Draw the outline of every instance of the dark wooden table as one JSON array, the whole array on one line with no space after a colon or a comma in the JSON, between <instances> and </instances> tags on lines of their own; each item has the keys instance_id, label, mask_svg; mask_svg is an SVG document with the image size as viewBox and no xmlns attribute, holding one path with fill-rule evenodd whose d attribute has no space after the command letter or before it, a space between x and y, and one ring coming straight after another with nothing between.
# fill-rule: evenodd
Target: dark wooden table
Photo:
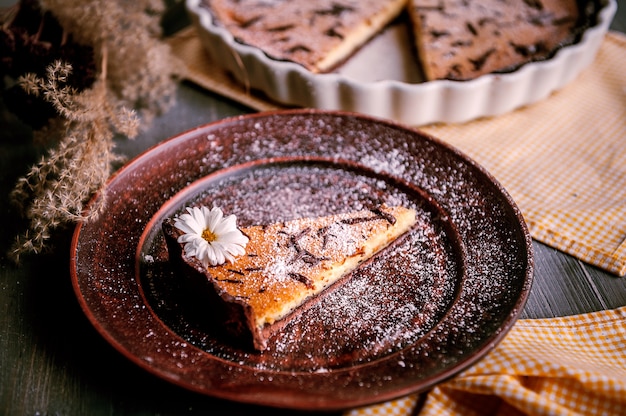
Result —
<instances>
[{"instance_id":1,"label":"dark wooden table","mask_svg":"<svg viewBox=\"0 0 626 416\"><path fill-rule=\"evenodd\" d=\"M99 335L87 320L78 304L71 285L69 273L69 233L61 238L59 249L54 253L31 258L18 268L3 256L24 225L18 214L8 202L8 194L17 180L36 159L38 151L29 144L28 132L9 128L3 125L0 129L0 135L12 135L12 140L0 140L0 336L0 415L124 415L291 414L295 412L261 408L209 398L179 388L150 375L124 358ZM537 318L562 316L626 306L626 278L619 278L535 241L536 270L534 284L522 318ZM178 89L178 105L155 121L151 128L134 141L119 141L117 151L130 157L182 131L226 117L248 113L250 109L183 82ZM626 2L621 1L611 29L626 32ZM171 21L178 25L184 20L179 15Z\"/></svg>"}]
</instances>

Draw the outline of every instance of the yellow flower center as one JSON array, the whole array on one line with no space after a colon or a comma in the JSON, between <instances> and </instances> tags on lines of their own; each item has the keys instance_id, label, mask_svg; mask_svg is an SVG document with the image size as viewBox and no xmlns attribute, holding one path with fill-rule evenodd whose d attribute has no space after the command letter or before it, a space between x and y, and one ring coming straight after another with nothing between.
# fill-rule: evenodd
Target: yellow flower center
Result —
<instances>
[{"instance_id":1,"label":"yellow flower center","mask_svg":"<svg viewBox=\"0 0 626 416\"><path fill-rule=\"evenodd\" d=\"M202 233L201 237L209 243L215 241L217 238L217 236L212 232L208 229L205 229Z\"/></svg>"}]
</instances>

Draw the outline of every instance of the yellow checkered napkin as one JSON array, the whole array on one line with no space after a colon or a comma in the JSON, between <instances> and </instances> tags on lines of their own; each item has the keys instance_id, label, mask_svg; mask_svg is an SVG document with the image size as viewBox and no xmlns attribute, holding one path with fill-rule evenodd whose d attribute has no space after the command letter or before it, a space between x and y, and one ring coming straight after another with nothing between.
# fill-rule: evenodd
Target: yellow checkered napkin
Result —
<instances>
[{"instance_id":1,"label":"yellow checkered napkin","mask_svg":"<svg viewBox=\"0 0 626 416\"><path fill-rule=\"evenodd\" d=\"M426 126L423 130L458 147L489 170L506 188L519 206L534 238L615 274L626 275L626 36L615 31L607 35L593 64L573 83L542 102L502 116L478 120L470 123ZM188 78L201 86L258 110L272 110L280 107L247 93L244 88L236 84L210 61L193 29L188 29L170 39L171 48L188 66Z\"/></svg>"},{"instance_id":2,"label":"yellow checkered napkin","mask_svg":"<svg viewBox=\"0 0 626 416\"><path fill-rule=\"evenodd\" d=\"M621 416L626 415L626 307L618 309L561 318L519 320L502 342L480 362L455 378L439 385L425 395L418 406L418 396L414 395L382 404L349 411L345 416L384 415L393 416L416 415L422 416L549 415L610 415Z\"/></svg>"}]
</instances>

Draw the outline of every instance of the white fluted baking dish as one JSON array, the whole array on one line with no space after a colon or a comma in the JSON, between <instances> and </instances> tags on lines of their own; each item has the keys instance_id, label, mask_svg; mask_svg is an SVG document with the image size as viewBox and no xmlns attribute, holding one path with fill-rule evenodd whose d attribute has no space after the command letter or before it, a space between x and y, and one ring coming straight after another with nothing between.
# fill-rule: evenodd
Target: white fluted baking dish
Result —
<instances>
[{"instance_id":1,"label":"white fluted baking dish","mask_svg":"<svg viewBox=\"0 0 626 416\"><path fill-rule=\"evenodd\" d=\"M231 74L239 82L281 105L358 112L417 126L440 122L463 122L482 117L499 115L541 100L571 82L592 63L617 9L616 0L600 0L600 8L595 24L586 29L577 43L562 48L550 59L526 64L513 72L485 75L470 81L441 80L424 82L420 79L408 36L404 28L399 25L390 27L371 41L335 72L322 74L315 74L292 62L275 60L269 57L259 49L236 41L226 29L215 24L209 10L202 5L202 0L187 0L186 4L203 44L213 61Z\"/></svg>"}]
</instances>

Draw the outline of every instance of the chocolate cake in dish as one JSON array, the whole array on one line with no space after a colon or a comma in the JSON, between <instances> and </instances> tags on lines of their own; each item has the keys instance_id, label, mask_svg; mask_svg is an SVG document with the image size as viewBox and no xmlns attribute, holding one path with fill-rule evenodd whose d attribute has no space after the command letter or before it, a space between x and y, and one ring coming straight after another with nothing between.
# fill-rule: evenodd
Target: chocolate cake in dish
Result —
<instances>
[{"instance_id":1,"label":"chocolate cake in dish","mask_svg":"<svg viewBox=\"0 0 626 416\"><path fill-rule=\"evenodd\" d=\"M207 319L217 319L229 335L259 351L265 350L268 346L268 339L323 292L328 290L364 262L386 247L410 229L416 221L416 211L400 206L394 207L382 206L376 209L357 211L315 218L301 218L283 222L253 226L239 229L248 239L244 253L221 264L204 266L198 258L187 254L182 236L185 232L178 228L175 218L166 219L162 225L171 261L179 272L192 279L201 289L206 291L211 300L207 302Z\"/></svg>"},{"instance_id":2,"label":"chocolate cake in dish","mask_svg":"<svg viewBox=\"0 0 626 416\"><path fill-rule=\"evenodd\" d=\"M218 24L226 27L239 42L257 47L274 59L294 61L314 73L327 72L343 62L392 20L397 17L404 8L406 0L207 0L206 2Z\"/></svg>"},{"instance_id":3,"label":"chocolate cake in dish","mask_svg":"<svg viewBox=\"0 0 626 416\"><path fill-rule=\"evenodd\" d=\"M577 0L500 0L478 1L444 0L410 0L409 8L416 46L426 80L446 79L459 80L469 80L489 73L510 71L528 62L548 59L560 47L574 42L579 21L579 11Z\"/></svg>"}]
</instances>

